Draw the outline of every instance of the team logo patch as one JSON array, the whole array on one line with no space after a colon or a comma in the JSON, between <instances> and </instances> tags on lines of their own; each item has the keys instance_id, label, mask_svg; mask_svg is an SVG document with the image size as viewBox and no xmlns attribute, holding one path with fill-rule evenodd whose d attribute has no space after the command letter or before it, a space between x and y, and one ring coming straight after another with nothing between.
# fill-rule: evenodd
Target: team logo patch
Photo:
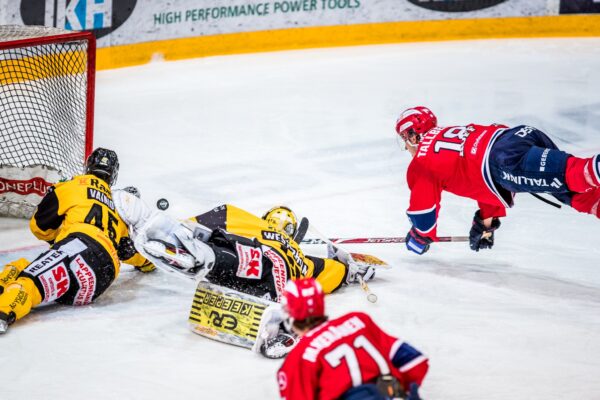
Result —
<instances>
[{"instance_id":1,"label":"team logo patch","mask_svg":"<svg viewBox=\"0 0 600 400\"><path fill-rule=\"evenodd\" d=\"M247 279L261 279L263 266L262 263L262 249L243 245L236 243L236 249L239 262L236 276Z\"/></svg>"},{"instance_id":2,"label":"team logo patch","mask_svg":"<svg viewBox=\"0 0 600 400\"><path fill-rule=\"evenodd\" d=\"M37 277L42 285L44 294L43 303L48 303L54 301L64 295L68 290L70 286L70 278L65 264L61 262L61 263L41 274Z\"/></svg>"},{"instance_id":3,"label":"team logo patch","mask_svg":"<svg viewBox=\"0 0 600 400\"><path fill-rule=\"evenodd\" d=\"M97 279L93 270L79 254L71 263L70 266L79 285L79 290L78 290L74 300L73 305L85 305L91 303L95 292Z\"/></svg>"}]
</instances>

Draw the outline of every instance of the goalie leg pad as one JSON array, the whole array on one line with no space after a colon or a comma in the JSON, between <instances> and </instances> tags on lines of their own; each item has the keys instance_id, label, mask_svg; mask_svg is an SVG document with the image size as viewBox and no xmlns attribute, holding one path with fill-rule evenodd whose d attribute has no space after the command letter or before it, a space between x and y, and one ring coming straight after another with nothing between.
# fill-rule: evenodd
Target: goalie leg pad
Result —
<instances>
[{"instance_id":1,"label":"goalie leg pad","mask_svg":"<svg viewBox=\"0 0 600 400\"><path fill-rule=\"evenodd\" d=\"M266 309L276 303L207 282L199 282L193 301L189 317L189 326L193 332L211 339L246 348L253 349L257 340L261 326L261 321Z\"/></svg>"}]
</instances>

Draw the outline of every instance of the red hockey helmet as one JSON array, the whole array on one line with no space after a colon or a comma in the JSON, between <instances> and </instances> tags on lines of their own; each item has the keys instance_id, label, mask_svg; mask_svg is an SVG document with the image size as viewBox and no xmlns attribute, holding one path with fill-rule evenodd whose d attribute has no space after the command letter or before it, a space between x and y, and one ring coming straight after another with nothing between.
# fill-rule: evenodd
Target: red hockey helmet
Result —
<instances>
[{"instance_id":1,"label":"red hockey helmet","mask_svg":"<svg viewBox=\"0 0 600 400\"><path fill-rule=\"evenodd\" d=\"M437 119L433 112L426 107L422 106L419 106L410 108L402 112L396 123L395 130L401 136L404 141L408 140L411 134L421 135L433 128L437 126Z\"/></svg>"},{"instance_id":2,"label":"red hockey helmet","mask_svg":"<svg viewBox=\"0 0 600 400\"><path fill-rule=\"evenodd\" d=\"M322 317L325 313L324 293L320 284L314 278L305 278L307 279L292 280L288 281L285 287L282 303L283 307L291 318L295 320L304 320L310 317Z\"/></svg>"}]
</instances>

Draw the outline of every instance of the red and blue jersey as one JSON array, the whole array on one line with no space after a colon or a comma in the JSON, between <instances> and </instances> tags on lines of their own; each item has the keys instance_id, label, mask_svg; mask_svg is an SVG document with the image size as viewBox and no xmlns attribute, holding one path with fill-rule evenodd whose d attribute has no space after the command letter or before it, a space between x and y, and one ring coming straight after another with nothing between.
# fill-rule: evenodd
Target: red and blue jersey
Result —
<instances>
[{"instance_id":1,"label":"red and blue jersey","mask_svg":"<svg viewBox=\"0 0 600 400\"><path fill-rule=\"evenodd\" d=\"M491 176L489 165L489 157L491 148L496 139L506 130L507 126L495 125L488 126L471 124L466 126L436 127L423 134L415 155L407 170L407 182L411 191L410 202L407 213L415 229L422 235L437 240L437 219L440 209L441 193L445 191L477 201L483 218L494 217L502 217L506 215L505 208L512 206L512 194L495 184Z\"/></svg>"},{"instance_id":2,"label":"red and blue jersey","mask_svg":"<svg viewBox=\"0 0 600 400\"><path fill-rule=\"evenodd\" d=\"M421 384L428 370L428 360L424 355L407 343L384 332L364 313L355 312L347 314L337 319L325 322L307 333L287 356L277 375L281 398L289 400L337 399L350 389L365 383L373 383L380 375L391 374L396 377L405 388L414 383Z\"/></svg>"}]
</instances>

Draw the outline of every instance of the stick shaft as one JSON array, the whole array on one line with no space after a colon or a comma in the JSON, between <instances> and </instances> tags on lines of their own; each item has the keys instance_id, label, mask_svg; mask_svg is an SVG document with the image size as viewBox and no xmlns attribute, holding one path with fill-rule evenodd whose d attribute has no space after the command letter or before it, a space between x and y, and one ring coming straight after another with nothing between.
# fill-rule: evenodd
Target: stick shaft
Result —
<instances>
[{"instance_id":1,"label":"stick shaft","mask_svg":"<svg viewBox=\"0 0 600 400\"><path fill-rule=\"evenodd\" d=\"M307 244L327 244L330 242L334 244L371 244L394 243L405 243L405 237L364 237L362 238L331 238L327 241L320 238L313 238L305 239L300 243ZM443 236L438 238L439 242L466 242L470 239L468 236Z\"/></svg>"}]
</instances>

